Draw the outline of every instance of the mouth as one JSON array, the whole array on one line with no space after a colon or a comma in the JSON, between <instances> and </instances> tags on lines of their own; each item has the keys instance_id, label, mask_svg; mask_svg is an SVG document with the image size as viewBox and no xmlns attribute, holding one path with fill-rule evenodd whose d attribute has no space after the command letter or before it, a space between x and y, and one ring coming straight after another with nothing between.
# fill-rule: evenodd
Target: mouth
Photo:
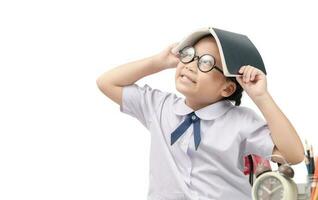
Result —
<instances>
[{"instance_id":1,"label":"mouth","mask_svg":"<svg viewBox=\"0 0 318 200\"><path fill-rule=\"evenodd\" d=\"M196 84L196 81L193 80L189 77L184 74L181 74L180 76L182 81L190 83Z\"/></svg>"}]
</instances>

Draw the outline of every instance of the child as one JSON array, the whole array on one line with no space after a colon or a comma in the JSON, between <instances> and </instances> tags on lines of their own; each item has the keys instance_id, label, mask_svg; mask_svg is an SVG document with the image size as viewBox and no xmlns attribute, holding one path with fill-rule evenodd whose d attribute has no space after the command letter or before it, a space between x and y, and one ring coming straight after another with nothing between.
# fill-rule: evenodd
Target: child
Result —
<instances>
[{"instance_id":1,"label":"child","mask_svg":"<svg viewBox=\"0 0 318 200\"><path fill-rule=\"evenodd\" d=\"M247 178L243 173L243 159L245 155L254 154L264 157L273 154L283 155L289 163L294 164L301 162L304 158L302 143L294 128L276 104L267 89L266 77L263 72L252 66L243 66L239 69L242 76L230 78L224 76L218 48L215 39L210 35L206 35L198 40L192 47L182 50L178 57L170 52L176 44L171 45L161 52L147 58L119 66L104 73L97 80L98 87L103 93L115 102L120 105L120 111L136 118L150 131L151 135L150 170L148 200L205 199L240 199L251 199L251 187ZM175 80L176 89L186 98L179 97L172 93L164 92L146 85L141 87L134 83L144 77L167 69L176 67ZM266 122L251 109L240 106L243 89L263 113ZM272 160L276 162L283 162L278 159Z\"/></svg>"}]
</instances>

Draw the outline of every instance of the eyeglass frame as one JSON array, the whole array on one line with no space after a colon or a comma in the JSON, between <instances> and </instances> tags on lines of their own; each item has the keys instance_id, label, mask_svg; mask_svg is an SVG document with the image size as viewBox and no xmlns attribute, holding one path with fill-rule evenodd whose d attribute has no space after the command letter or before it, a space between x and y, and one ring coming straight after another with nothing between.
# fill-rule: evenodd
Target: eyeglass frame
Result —
<instances>
[{"instance_id":1,"label":"eyeglass frame","mask_svg":"<svg viewBox=\"0 0 318 200\"><path fill-rule=\"evenodd\" d=\"M187 46L183 48L179 51L179 53L180 55L182 51L186 48L193 48L194 52L194 56L191 60L187 62L183 62L180 57L179 59L182 63L187 64L193 62L194 60L198 60L197 65L198 68L201 72L206 73L207 73L215 68L216 69L224 75L223 70L219 67L214 64L208 71L203 71L199 66L199 62L202 57L206 55L212 56L212 57L214 60L216 64L216 60L214 56L210 54L204 54L200 56L197 56L196 53L196 49L192 46Z\"/></svg>"}]
</instances>

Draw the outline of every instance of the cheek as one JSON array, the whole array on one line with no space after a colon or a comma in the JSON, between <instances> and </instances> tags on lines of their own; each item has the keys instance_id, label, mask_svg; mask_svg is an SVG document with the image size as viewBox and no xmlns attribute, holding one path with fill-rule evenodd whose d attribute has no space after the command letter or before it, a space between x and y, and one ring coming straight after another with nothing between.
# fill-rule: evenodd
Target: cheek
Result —
<instances>
[{"instance_id":1,"label":"cheek","mask_svg":"<svg viewBox=\"0 0 318 200\"><path fill-rule=\"evenodd\" d=\"M176 68L175 77L176 80L179 76L181 72L182 67L183 66L179 64L181 63L179 63Z\"/></svg>"},{"instance_id":2,"label":"cheek","mask_svg":"<svg viewBox=\"0 0 318 200\"><path fill-rule=\"evenodd\" d=\"M198 84L201 88L201 86L211 85L213 82L213 78L211 74L207 73L208 74L200 73L198 77Z\"/></svg>"},{"instance_id":3,"label":"cheek","mask_svg":"<svg viewBox=\"0 0 318 200\"><path fill-rule=\"evenodd\" d=\"M203 93L209 93L214 92L218 90L220 86L220 79L219 81L218 77L214 76L214 74L206 73L208 74L200 74L198 84L198 90Z\"/></svg>"}]
</instances>

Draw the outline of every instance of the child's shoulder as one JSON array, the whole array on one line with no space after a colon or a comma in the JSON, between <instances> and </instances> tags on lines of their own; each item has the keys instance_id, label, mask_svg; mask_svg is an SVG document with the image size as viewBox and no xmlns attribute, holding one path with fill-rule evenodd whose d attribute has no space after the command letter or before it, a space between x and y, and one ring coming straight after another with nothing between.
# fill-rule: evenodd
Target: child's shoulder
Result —
<instances>
[{"instance_id":1,"label":"child's shoulder","mask_svg":"<svg viewBox=\"0 0 318 200\"><path fill-rule=\"evenodd\" d=\"M255 119L259 117L259 116L256 112L256 111L251 108L244 106L234 106L233 109L230 110L229 114L234 116L238 118L239 119Z\"/></svg>"}]
</instances>

